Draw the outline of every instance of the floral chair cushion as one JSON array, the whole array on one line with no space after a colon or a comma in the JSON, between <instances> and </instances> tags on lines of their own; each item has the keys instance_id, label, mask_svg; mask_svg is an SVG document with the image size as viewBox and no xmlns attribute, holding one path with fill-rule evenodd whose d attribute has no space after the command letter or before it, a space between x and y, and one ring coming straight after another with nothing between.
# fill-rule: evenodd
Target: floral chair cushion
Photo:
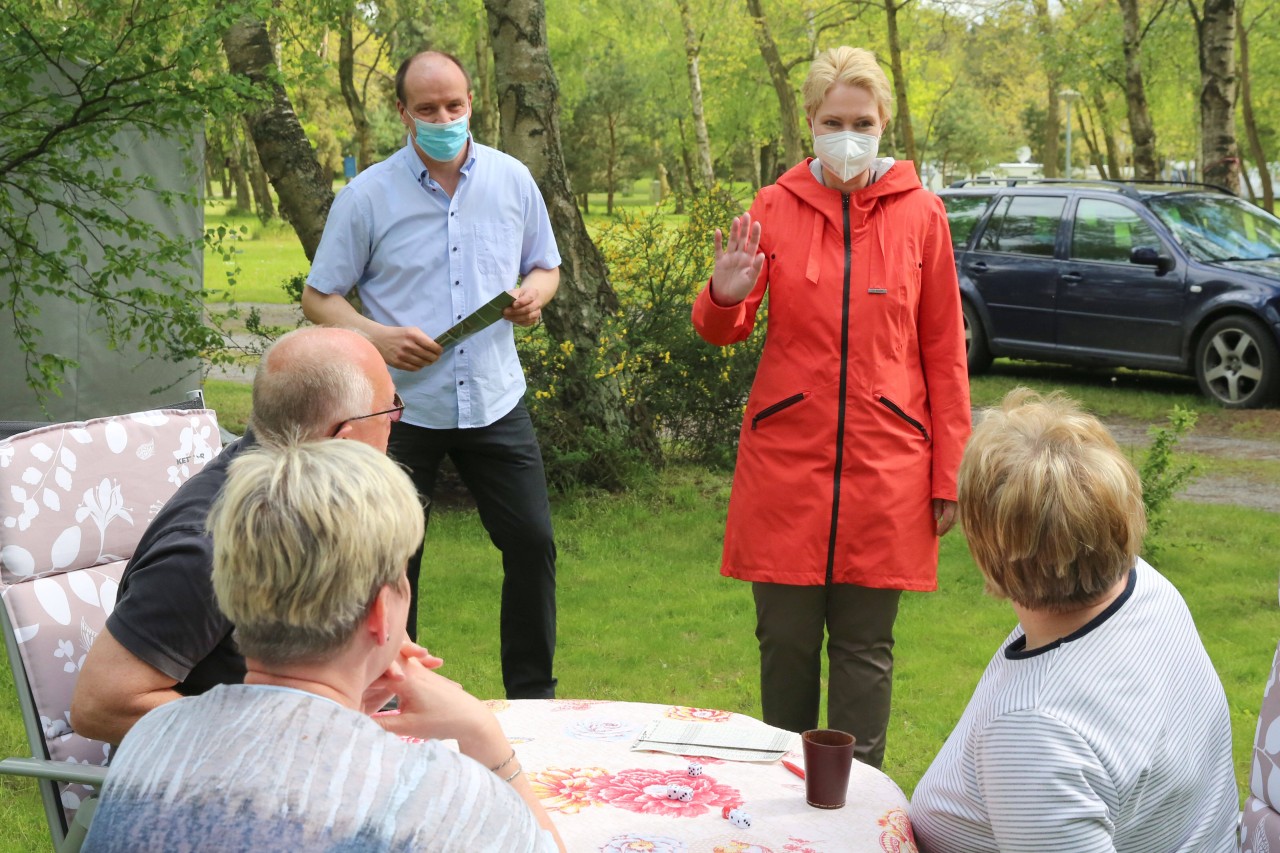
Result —
<instances>
[{"instance_id":1,"label":"floral chair cushion","mask_svg":"<svg viewBox=\"0 0 1280 853\"><path fill-rule=\"evenodd\" d=\"M1243 812L1241 830L1241 853L1280 853L1280 688L1276 685L1280 672L1280 646L1278 646L1265 690L1255 738L1250 783L1250 793Z\"/></svg>"},{"instance_id":2,"label":"floral chair cushion","mask_svg":"<svg viewBox=\"0 0 1280 853\"><path fill-rule=\"evenodd\" d=\"M215 415L211 410L162 410L45 427L0 441L0 583L12 584L66 570L129 559L148 522L178 486L199 470L219 452L221 445Z\"/></svg>"},{"instance_id":3,"label":"floral chair cushion","mask_svg":"<svg viewBox=\"0 0 1280 853\"><path fill-rule=\"evenodd\" d=\"M38 428L0 441L0 593L17 641L28 686L41 723L41 735L51 760L105 764L110 747L75 733L70 722L70 703L78 674L88 652L114 606L119 580L146 526L179 486L215 457L222 447L215 415L211 410L162 410ZM79 785L61 785L58 793L68 822L89 790Z\"/></svg>"},{"instance_id":4,"label":"floral chair cushion","mask_svg":"<svg viewBox=\"0 0 1280 853\"><path fill-rule=\"evenodd\" d=\"M1243 811L1240 832L1240 853L1280 853L1280 814L1273 810L1264 802L1251 795L1247 799Z\"/></svg>"},{"instance_id":5,"label":"floral chair cushion","mask_svg":"<svg viewBox=\"0 0 1280 853\"><path fill-rule=\"evenodd\" d=\"M106 617L114 607L119 580L127 563L124 559L103 566L69 572L3 588L3 602L14 628L33 701L40 719L45 745L51 760L105 765L109 755L109 745L82 737L72 729L70 714L72 693L89 648L105 624ZM88 789L78 785L61 785L61 801L70 818Z\"/></svg>"}]
</instances>

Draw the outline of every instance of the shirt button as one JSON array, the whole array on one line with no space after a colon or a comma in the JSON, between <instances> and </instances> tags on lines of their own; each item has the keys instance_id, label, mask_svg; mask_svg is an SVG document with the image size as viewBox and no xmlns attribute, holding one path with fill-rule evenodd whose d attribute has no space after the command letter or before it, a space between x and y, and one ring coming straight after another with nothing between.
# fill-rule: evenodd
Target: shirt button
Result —
<instances>
[{"instance_id":1,"label":"shirt button","mask_svg":"<svg viewBox=\"0 0 1280 853\"><path fill-rule=\"evenodd\" d=\"M459 380L459 385L463 385L465 384L465 380Z\"/></svg>"},{"instance_id":2,"label":"shirt button","mask_svg":"<svg viewBox=\"0 0 1280 853\"><path fill-rule=\"evenodd\" d=\"M451 249L455 252L458 251L458 247L456 246Z\"/></svg>"},{"instance_id":3,"label":"shirt button","mask_svg":"<svg viewBox=\"0 0 1280 853\"><path fill-rule=\"evenodd\" d=\"M462 319L462 315L457 315L457 319L461 320Z\"/></svg>"},{"instance_id":4,"label":"shirt button","mask_svg":"<svg viewBox=\"0 0 1280 853\"><path fill-rule=\"evenodd\" d=\"M455 281L455 286L456 286L460 285L460 281Z\"/></svg>"}]
</instances>

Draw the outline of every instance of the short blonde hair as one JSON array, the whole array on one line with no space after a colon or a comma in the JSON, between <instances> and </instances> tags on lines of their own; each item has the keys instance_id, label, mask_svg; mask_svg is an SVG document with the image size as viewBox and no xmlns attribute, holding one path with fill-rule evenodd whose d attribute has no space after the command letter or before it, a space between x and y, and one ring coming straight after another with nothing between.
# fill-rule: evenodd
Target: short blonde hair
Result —
<instances>
[{"instance_id":1,"label":"short blonde hair","mask_svg":"<svg viewBox=\"0 0 1280 853\"><path fill-rule=\"evenodd\" d=\"M987 411L970 438L959 472L959 515L974 559L986 577L988 591L1030 609L1064 613L1091 604L1117 583L1134 565L1147 527L1139 475L1103 425L1059 392L1044 398L1026 388L1016 388L1005 397L1000 408Z\"/></svg>"},{"instance_id":2,"label":"short blonde hair","mask_svg":"<svg viewBox=\"0 0 1280 853\"><path fill-rule=\"evenodd\" d=\"M822 52L812 62L802 89L805 114L812 119L832 86L838 82L867 89L876 101L882 124L887 126L891 118L891 111L894 99L891 86L874 53L865 49L840 46Z\"/></svg>"},{"instance_id":3,"label":"short blonde hair","mask_svg":"<svg viewBox=\"0 0 1280 853\"><path fill-rule=\"evenodd\" d=\"M232 462L225 485L210 513L208 524L213 543L213 586L219 608L236 627L236 640L244 656L273 664L315 660L342 647L355 633L381 587L398 583L410 556L423 541L424 525L422 508L408 474L382 454L358 441L329 440L254 448Z\"/></svg>"}]
</instances>

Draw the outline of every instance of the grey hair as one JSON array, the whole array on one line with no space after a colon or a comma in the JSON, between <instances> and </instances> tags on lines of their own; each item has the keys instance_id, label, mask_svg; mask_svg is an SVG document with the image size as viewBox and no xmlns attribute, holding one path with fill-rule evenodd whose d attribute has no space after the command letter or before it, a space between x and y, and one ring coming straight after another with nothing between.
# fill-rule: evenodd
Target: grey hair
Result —
<instances>
[{"instance_id":1,"label":"grey hair","mask_svg":"<svg viewBox=\"0 0 1280 853\"><path fill-rule=\"evenodd\" d=\"M272 665L320 660L343 647L355 635L379 591L385 586L399 587L409 557L423 541L423 514L413 483L402 468L362 442L314 441L254 448L232 462L225 485L209 514L208 527L213 543L213 587L219 608L236 625L236 641L245 656Z\"/></svg>"},{"instance_id":2,"label":"grey hair","mask_svg":"<svg viewBox=\"0 0 1280 853\"><path fill-rule=\"evenodd\" d=\"M259 441L273 443L318 439L326 436L339 422L368 413L371 409L374 392L373 383L363 370L349 359L337 358L291 359L283 366L273 365L273 352L285 341L310 329L298 329L283 336L263 355L255 375L252 391L252 427Z\"/></svg>"}]
</instances>

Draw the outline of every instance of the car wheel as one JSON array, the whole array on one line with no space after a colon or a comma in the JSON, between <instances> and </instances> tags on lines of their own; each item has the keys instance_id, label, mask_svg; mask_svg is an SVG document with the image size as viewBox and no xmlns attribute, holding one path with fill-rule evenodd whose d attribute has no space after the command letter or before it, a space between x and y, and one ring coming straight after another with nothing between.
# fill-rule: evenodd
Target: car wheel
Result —
<instances>
[{"instance_id":1,"label":"car wheel","mask_svg":"<svg viewBox=\"0 0 1280 853\"><path fill-rule=\"evenodd\" d=\"M1228 408L1257 408L1274 400L1280 377L1280 354L1273 336L1264 325L1252 317L1237 315L1218 319L1206 329L1198 342L1195 359L1196 376L1203 393Z\"/></svg>"},{"instance_id":2,"label":"car wheel","mask_svg":"<svg viewBox=\"0 0 1280 853\"><path fill-rule=\"evenodd\" d=\"M962 309L968 372L975 375L985 372L993 362L982 323L976 311L968 300L962 300Z\"/></svg>"}]
</instances>

